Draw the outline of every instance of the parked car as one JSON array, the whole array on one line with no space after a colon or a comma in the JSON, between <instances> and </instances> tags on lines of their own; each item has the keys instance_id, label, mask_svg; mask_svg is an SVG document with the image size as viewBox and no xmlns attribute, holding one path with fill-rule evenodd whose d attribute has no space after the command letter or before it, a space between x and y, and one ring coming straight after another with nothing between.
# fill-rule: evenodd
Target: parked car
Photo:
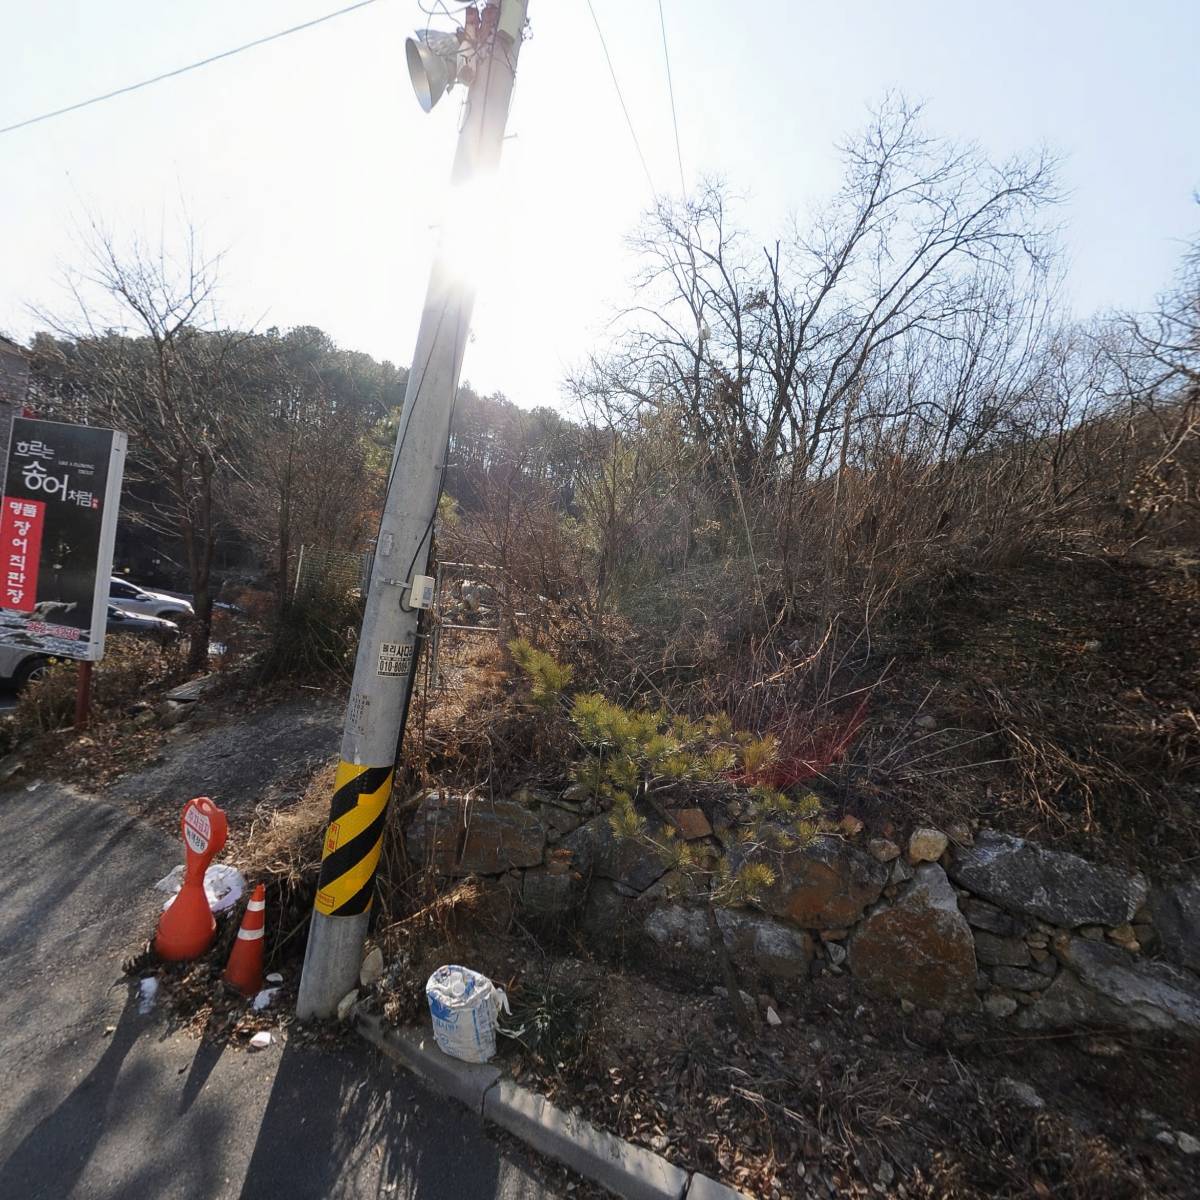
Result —
<instances>
[{"instance_id":1,"label":"parked car","mask_svg":"<svg viewBox=\"0 0 1200 1200\"><path fill-rule=\"evenodd\" d=\"M180 633L179 626L174 622L164 618L133 613L110 603L107 610L107 633L126 633L152 637L164 642L171 642L177 639Z\"/></svg>"},{"instance_id":2,"label":"parked car","mask_svg":"<svg viewBox=\"0 0 1200 1200\"><path fill-rule=\"evenodd\" d=\"M110 580L109 600L125 612L150 617L160 617L175 621L189 619L195 615L191 602L166 594L148 589L124 580L114 578Z\"/></svg>"},{"instance_id":3,"label":"parked car","mask_svg":"<svg viewBox=\"0 0 1200 1200\"><path fill-rule=\"evenodd\" d=\"M50 665L48 657L42 652L12 645L0 645L0 684L19 690L27 684L43 675Z\"/></svg>"},{"instance_id":4,"label":"parked car","mask_svg":"<svg viewBox=\"0 0 1200 1200\"><path fill-rule=\"evenodd\" d=\"M44 651L14 645L0 644L0 686L19 690L43 675L49 667L51 659ZM174 642L180 635L179 625L162 618L129 613L113 605L108 605L106 626L108 633L125 633L156 638L165 643Z\"/></svg>"}]
</instances>

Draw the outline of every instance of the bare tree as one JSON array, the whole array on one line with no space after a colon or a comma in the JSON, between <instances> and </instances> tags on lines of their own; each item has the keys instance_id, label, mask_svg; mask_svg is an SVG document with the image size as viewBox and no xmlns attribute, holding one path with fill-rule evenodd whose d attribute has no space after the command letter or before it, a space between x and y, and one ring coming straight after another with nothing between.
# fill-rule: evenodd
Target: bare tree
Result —
<instances>
[{"instance_id":1,"label":"bare tree","mask_svg":"<svg viewBox=\"0 0 1200 1200\"><path fill-rule=\"evenodd\" d=\"M71 339L73 366L91 412L130 434L130 485L140 488L147 502L137 508L137 517L155 533L182 541L196 615L190 632L189 665L194 670L206 665L212 618L212 566L220 521L219 497L242 417L233 362L247 336L217 327L214 299L219 261L201 254L193 228L187 230L176 258L164 244L154 248L136 240L125 249L93 222L85 247L86 266L68 280L79 310L75 323L43 317L58 333Z\"/></svg>"}]
</instances>

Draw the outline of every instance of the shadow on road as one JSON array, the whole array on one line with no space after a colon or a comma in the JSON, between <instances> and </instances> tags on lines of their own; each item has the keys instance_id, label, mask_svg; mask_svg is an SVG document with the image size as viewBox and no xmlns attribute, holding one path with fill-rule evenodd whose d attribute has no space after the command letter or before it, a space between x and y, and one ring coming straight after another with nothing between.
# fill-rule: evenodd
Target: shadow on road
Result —
<instances>
[{"instance_id":1,"label":"shadow on road","mask_svg":"<svg viewBox=\"0 0 1200 1200\"><path fill-rule=\"evenodd\" d=\"M448 1101L443 1102L413 1088L404 1077L376 1070L366 1050L334 1055L284 1049L242 1188L245 1200L289 1197L336 1198L383 1196L430 1200L484 1200L496 1196L542 1195L519 1185L529 1180L520 1171L511 1171L516 1189L504 1186L500 1149L483 1135L478 1119Z\"/></svg>"},{"instance_id":2,"label":"shadow on road","mask_svg":"<svg viewBox=\"0 0 1200 1200\"><path fill-rule=\"evenodd\" d=\"M114 1092L126 1057L144 1028L144 1022L138 1020L135 1001L131 997L126 1003L110 1041L94 1066L62 1103L34 1127L0 1166L0 1197L63 1197L68 1196L86 1169L105 1127L102 1117Z\"/></svg>"}]
</instances>

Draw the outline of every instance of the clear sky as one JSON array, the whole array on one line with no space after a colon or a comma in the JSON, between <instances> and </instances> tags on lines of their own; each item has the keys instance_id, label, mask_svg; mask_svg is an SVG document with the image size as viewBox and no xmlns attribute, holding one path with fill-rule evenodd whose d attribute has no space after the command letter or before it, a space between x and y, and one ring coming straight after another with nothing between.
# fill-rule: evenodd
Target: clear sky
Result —
<instances>
[{"instance_id":1,"label":"clear sky","mask_svg":"<svg viewBox=\"0 0 1200 1200\"><path fill-rule=\"evenodd\" d=\"M772 241L784 218L826 195L837 181L833 143L863 122L868 108L889 88L926 102L930 131L980 142L994 158L1044 144L1063 154L1070 300L1076 312L1147 305L1170 277L1184 240L1200 229L1200 100L1195 55L1200 42L1199 0L1012 0L1000 5L958 0L861 0L854 4L792 0L664 0L686 174L719 173L749 197L743 218L755 235ZM0 329L24 338L34 328L27 306L65 308L60 272L78 257L77 226L90 213L118 232L174 229L186 209L210 250L224 250L221 299L228 323L322 326L343 345L402 363L409 361L454 142L457 103L445 102L426 117L410 95L402 37L425 21L418 0L381 0L365 10L154 87L0 138ZM533 38L524 48L502 171L503 212L478 224L485 272L464 374L481 391L501 390L522 404L557 403L563 371L598 343L630 270L622 241L650 197L584 0L529 0ZM146 0L0 0L0 126L185 63L337 8L339 0L209 0L197 5ZM678 190L656 0L593 0L657 188Z\"/></svg>"}]
</instances>

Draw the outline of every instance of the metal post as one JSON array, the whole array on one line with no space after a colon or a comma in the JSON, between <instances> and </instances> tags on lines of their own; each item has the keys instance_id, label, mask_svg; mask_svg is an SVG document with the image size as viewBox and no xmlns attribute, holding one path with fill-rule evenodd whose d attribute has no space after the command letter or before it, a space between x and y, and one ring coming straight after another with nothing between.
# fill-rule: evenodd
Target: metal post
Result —
<instances>
[{"instance_id":1,"label":"metal post","mask_svg":"<svg viewBox=\"0 0 1200 1200\"><path fill-rule=\"evenodd\" d=\"M90 660L80 660L77 665L77 682L74 727L76 732L82 732L87 728L90 712L91 683L94 663Z\"/></svg>"},{"instance_id":2,"label":"metal post","mask_svg":"<svg viewBox=\"0 0 1200 1200\"><path fill-rule=\"evenodd\" d=\"M419 611L408 608L408 583L426 569L449 437L452 402L456 394L474 299L472 284L453 269L443 246L433 265L407 387L370 580L317 890L297 1003L299 1018L332 1016L341 998L356 985L391 791L415 671ZM484 27L490 38L480 51L457 148L451 181L459 186L498 164L528 0L502 0L485 8ZM490 213L478 212L478 237L487 238Z\"/></svg>"}]
</instances>

